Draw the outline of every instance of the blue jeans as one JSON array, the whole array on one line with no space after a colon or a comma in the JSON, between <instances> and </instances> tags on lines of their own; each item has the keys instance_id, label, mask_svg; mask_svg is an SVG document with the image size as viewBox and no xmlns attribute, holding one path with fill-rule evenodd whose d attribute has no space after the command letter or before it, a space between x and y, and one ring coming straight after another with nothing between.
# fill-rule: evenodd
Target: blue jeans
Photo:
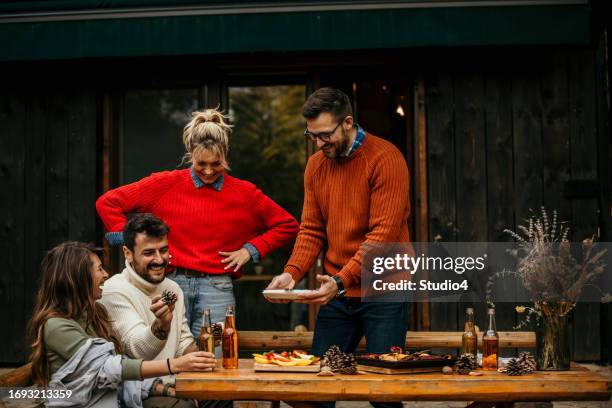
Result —
<instances>
[{"instance_id":1,"label":"blue jeans","mask_svg":"<svg viewBox=\"0 0 612 408\"><path fill-rule=\"evenodd\" d=\"M206 308L211 310L211 317L212 323L225 322L225 316L227 305L235 306L235 300L232 279L229 274L217 275L204 275L200 277L189 277L184 274L180 274L175 271L167 276L178 284L183 292L184 296L186 318L193 336L197 339L199 335L203 317L203 312ZM218 346L215 353L217 358L221 357L221 350Z\"/></svg>"},{"instance_id":2,"label":"blue jeans","mask_svg":"<svg viewBox=\"0 0 612 408\"><path fill-rule=\"evenodd\" d=\"M408 327L408 303L362 303L359 298L341 298L335 299L320 308L315 325L312 353L317 356L322 356L332 345L336 345L344 352L353 353L363 335L366 339L368 353L384 353L389 352L392 346L405 347L406 334ZM402 408L402 402L370 402L376 408ZM316 404L323 407L334 407L336 402L322 402Z\"/></svg>"}]
</instances>

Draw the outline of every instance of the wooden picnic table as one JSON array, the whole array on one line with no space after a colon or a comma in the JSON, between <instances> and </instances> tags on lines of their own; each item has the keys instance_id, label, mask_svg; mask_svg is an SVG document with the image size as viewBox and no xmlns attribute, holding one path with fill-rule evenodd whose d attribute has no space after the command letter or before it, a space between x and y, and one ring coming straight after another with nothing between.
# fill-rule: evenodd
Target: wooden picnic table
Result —
<instances>
[{"instance_id":1,"label":"wooden picnic table","mask_svg":"<svg viewBox=\"0 0 612 408\"><path fill-rule=\"evenodd\" d=\"M178 397L206 400L323 401L332 400L345 401L352 400L375 401L464 401L498 402L582 400L606 401L610 399L610 383L602 376L583 367L573 366L571 371L557 372L539 372L529 375L512 377L499 372L482 371L482 376L431 374L391 375L364 373L353 375L338 375L331 377L318 376L313 373L286 373L254 372L252 359L240 360L238 369L227 370L219 368L212 372L199 373L187 372L176 376L176 389Z\"/></svg>"}]
</instances>

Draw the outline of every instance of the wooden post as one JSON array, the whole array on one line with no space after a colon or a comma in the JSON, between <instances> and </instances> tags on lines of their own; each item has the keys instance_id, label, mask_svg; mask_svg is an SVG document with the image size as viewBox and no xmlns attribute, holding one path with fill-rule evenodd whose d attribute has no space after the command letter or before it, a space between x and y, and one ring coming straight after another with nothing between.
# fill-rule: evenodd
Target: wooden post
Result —
<instances>
[{"instance_id":1,"label":"wooden post","mask_svg":"<svg viewBox=\"0 0 612 408\"><path fill-rule=\"evenodd\" d=\"M119 142L120 123L119 118L121 107L120 98L117 94L110 92L105 92L102 97L101 127L102 141L102 173L101 194L108 191L113 188L117 187L119 182L119 170L118 162L120 157ZM111 275L120 272L120 256L118 248L111 248L106 240L102 238L102 244L106 254L108 254L108 262Z\"/></svg>"},{"instance_id":2,"label":"wooden post","mask_svg":"<svg viewBox=\"0 0 612 408\"><path fill-rule=\"evenodd\" d=\"M426 123L425 100L425 86L423 77L418 77L415 82L414 93L414 121L415 127L414 168L415 192L414 190L416 207L413 212L416 219L416 230L412 240L418 242L429 242L428 200L427 181L427 140ZM429 304L427 300L419 304L419 311L420 327L424 330L430 330L430 321ZM428 271L424 271L423 279L427 279Z\"/></svg>"}]
</instances>

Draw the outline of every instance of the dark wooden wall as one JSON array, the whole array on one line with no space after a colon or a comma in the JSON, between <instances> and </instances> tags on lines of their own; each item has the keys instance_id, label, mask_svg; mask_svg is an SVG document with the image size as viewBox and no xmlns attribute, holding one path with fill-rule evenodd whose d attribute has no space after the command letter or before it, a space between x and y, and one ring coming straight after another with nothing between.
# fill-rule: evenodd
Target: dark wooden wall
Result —
<instances>
[{"instance_id":1,"label":"dark wooden wall","mask_svg":"<svg viewBox=\"0 0 612 408\"><path fill-rule=\"evenodd\" d=\"M82 91L71 93L56 91L37 94L17 93L0 94L0 217L0 252L5 260L0 275L0 320L2 327L0 338L0 363L22 363L27 355L26 324L31 314L39 276L39 265L45 251L65 240L96 241L96 218L94 205L98 181L97 175L96 98L93 92Z\"/></svg>"},{"instance_id":2,"label":"dark wooden wall","mask_svg":"<svg viewBox=\"0 0 612 408\"><path fill-rule=\"evenodd\" d=\"M513 49L509 52L491 50L417 51L404 62L408 78L423 77L425 84L425 107L427 115L429 234L431 240L458 241L497 241L509 239L501 232L506 227L514 228L531 208L537 209L541 205L557 209L575 225L574 239L596 233L598 226L604 226L602 239L611 240L609 224L610 162L602 152L609 152L610 136L603 123L607 112L601 69L605 66L601 49L583 48L557 50ZM39 264L44 252L56 244L68 239L101 242L102 232L95 213L94 202L102 187L102 93L111 90L120 93L127 87L126 70L101 66L81 71L79 81L74 81L65 73L64 85L38 92L27 91L37 86L5 88L0 94L0 207L0 249L8 260L0 274L0 321L4 326L0 339L0 363L21 363L27 356L25 326L31 312L38 280ZM574 359L595 361L610 340L609 329L599 321L610 322L610 312L597 305L584 304L577 307L572 320ZM462 330L464 304L431 303L430 315L431 330ZM508 330L518 321L512 304L498 305L498 330ZM404 65L389 62L384 64L372 54L369 58L378 62L378 74L402 71ZM477 306L478 325L484 327L484 303ZM167 67L203 66L207 64L180 65L167 60ZM141 79L139 66L132 71L133 78ZM371 79L375 70L365 70ZM159 73L149 73L152 77L165 76ZM355 57L359 64L368 59ZM181 74L168 70L168 76ZM338 73L347 67L335 67Z\"/></svg>"},{"instance_id":3,"label":"dark wooden wall","mask_svg":"<svg viewBox=\"0 0 612 408\"><path fill-rule=\"evenodd\" d=\"M600 188L609 190L609 180L600 180L598 157L600 138L609 139L608 133L603 133L598 82L604 65L597 63L597 49L577 49L538 56L530 53L500 62L495 67L470 63L450 74L447 69L434 71L425 77L428 144L428 176L430 223L430 239L465 242L508 241L509 237L502 230L506 228L515 229L529 214L530 209L538 211L541 206L558 210L562 219L572 221L572 239L579 240L600 233ZM573 313L572 325L573 357L578 360L598 360L600 356L600 304L579 304ZM465 304L431 303L431 330L463 330ZM497 330L511 330L518 318L513 304L497 304ZM476 305L477 324L485 328L485 302Z\"/></svg>"}]
</instances>

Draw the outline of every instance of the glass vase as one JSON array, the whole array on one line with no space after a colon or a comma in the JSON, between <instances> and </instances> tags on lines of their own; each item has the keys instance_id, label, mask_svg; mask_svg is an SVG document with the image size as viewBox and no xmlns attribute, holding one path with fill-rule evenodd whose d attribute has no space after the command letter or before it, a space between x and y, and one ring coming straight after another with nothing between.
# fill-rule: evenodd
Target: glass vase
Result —
<instances>
[{"instance_id":1,"label":"glass vase","mask_svg":"<svg viewBox=\"0 0 612 408\"><path fill-rule=\"evenodd\" d=\"M570 366L570 348L568 324L568 313L573 308L573 304L566 302L559 302L553 303L547 302L543 302L536 305L536 308L542 312L536 327L536 364L538 370L549 371L562 371L569 370Z\"/></svg>"}]
</instances>

